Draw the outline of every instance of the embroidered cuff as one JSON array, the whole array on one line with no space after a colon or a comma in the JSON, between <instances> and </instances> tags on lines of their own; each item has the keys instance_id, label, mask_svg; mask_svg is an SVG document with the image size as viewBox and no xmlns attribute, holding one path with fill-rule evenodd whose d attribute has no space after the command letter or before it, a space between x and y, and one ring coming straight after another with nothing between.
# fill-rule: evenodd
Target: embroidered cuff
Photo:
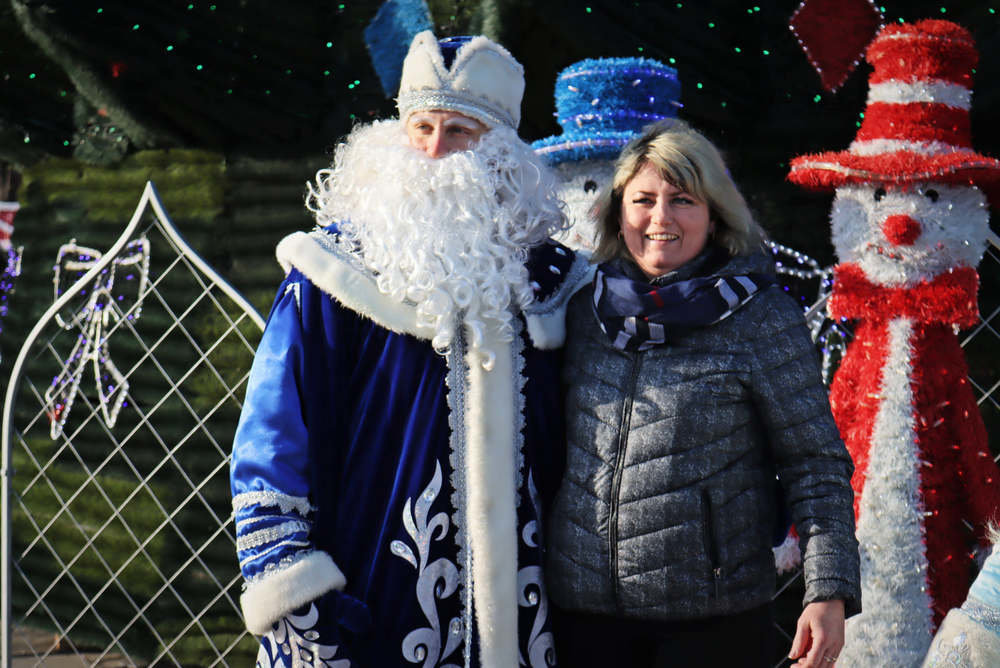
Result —
<instances>
[{"instance_id":1,"label":"embroidered cuff","mask_svg":"<svg viewBox=\"0 0 1000 668\"><path fill-rule=\"evenodd\" d=\"M245 591L240 597L241 605L248 630L256 635L263 635L268 632L273 624L286 615L333 589L342 590L346 584L346 579L328 553L321 551L313 551L306 554L286 567L268 571L248 582Z\"/></svg>"},{"instance_id":2,"label":"embroidered cuff","mask_svg":"<svg viewBox=\"0 0 1000 668\"><path fill-rule=\"evenodd\" d=\"M237 553L242 574L248 582L265 573L298 560L305 554L311 552L313 546L310 540L312 508L305 497L291 496L272 491L255 491L235 495L233 503L237 540Z\"/></svg>"}]
</instances>

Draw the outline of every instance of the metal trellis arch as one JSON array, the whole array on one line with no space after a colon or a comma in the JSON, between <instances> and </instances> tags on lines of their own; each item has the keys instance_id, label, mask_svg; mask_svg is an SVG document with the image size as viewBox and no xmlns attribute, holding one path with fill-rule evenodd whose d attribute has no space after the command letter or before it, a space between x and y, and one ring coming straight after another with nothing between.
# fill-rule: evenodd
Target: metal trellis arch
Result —
<instances>
[{"instance_id":1,"label":"metal trellis arch","mask_svg":"<svg viewBox=\"0 0 1000 668\"><path fill-rule=\"evenodd\" d=\"M3 405L2 448L2 666L11 666L13 640L26 629L44 629L52 640L43 648L32 647L31 656L39 665L55 653L74 653L89 665L112 661L133 665L243 665L253 661L257 641L245 631L237 602L242 579L236 564L228 481L229 450L254 349L265 324L259 313L191 249L175 229L153 184L148 182L129 225L105 253L70 242L62 246L55 263L55 300L30 332L14 364Z\"/></svg>"}]
</instances>

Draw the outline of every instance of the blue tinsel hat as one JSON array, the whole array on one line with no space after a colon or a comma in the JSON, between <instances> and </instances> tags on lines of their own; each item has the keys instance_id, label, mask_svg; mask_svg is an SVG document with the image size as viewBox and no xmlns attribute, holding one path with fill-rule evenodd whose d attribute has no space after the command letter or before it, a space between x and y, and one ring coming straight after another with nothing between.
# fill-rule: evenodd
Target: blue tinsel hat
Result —
<instances>
[{"instance_id":1,"label":"blue tinsel hat","mask_svg":"<svg viewBox=\"0 0 1000 668\"><path fill-rule=\"evenodd\" d=\"M531 143L536 152L551 165L585 159L612 159L618 156L622 147L648 124L667 118L676 118L679 106L680 84L676 70L656 60L640 58L604 58L582 60L564 69L557 78L555 89L556 117L562 129L561 134L541 139Z\"/></svg>"}]
</instances>

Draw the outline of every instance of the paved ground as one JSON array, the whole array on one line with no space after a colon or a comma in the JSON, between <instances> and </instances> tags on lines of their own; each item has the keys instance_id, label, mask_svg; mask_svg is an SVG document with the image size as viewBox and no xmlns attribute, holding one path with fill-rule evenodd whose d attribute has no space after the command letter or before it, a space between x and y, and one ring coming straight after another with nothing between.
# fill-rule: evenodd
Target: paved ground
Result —
<instances>
[{"instance_id":1,"label":"paved ground","mask_svg":"<svg viewBox=\"0 0 1000 668\"><path fill-rule=\"evenodd\" d=\"M70 649L59 642L59 637L51 632L15 626L12 632L12 668L27 668L37 666L48 668L79 668L85 666L96 666L100 668L123 668L131 665L118 655L109 656L96 663L97 654L86 654L82 657L70 652ZM51 652L40 662L39 657L47 652Z\"/></svg>"}]
</instances>

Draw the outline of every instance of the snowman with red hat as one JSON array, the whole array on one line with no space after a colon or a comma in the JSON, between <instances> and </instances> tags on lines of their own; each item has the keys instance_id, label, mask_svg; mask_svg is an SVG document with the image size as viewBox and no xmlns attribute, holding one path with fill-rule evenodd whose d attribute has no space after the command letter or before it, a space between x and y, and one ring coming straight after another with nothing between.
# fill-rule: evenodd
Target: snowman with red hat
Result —
<instances>
[{"instance_id":1,"label":"snowman with red hat","mask_svg":"<svg viewBox=\"0 0 1000 668\"><path fill-rule=\"evenodd\" d=\"M969 120L973 69L979 57L969 31L948 21L929 20L885 27L869 45L865 59L873 66L863 123L848 150L801 156L793 160L789 180L810 188L833 189L832 238L839 260L829 307L832 317L853 320L856 332L831 386L831 403L837 423L856 465L853 482L861 558L863 613L848 620L846 645L837 663L842 666L919 666L945 613L964 600L969 586L975 539L982 541L984 528L1000 508L1000 474L990 454L984 425L968 381L966 362L955 332L977 322L978 265L989 233L986 196L1000 184L1000 162L972 150Z\"/></svg>"}]
</instances>

